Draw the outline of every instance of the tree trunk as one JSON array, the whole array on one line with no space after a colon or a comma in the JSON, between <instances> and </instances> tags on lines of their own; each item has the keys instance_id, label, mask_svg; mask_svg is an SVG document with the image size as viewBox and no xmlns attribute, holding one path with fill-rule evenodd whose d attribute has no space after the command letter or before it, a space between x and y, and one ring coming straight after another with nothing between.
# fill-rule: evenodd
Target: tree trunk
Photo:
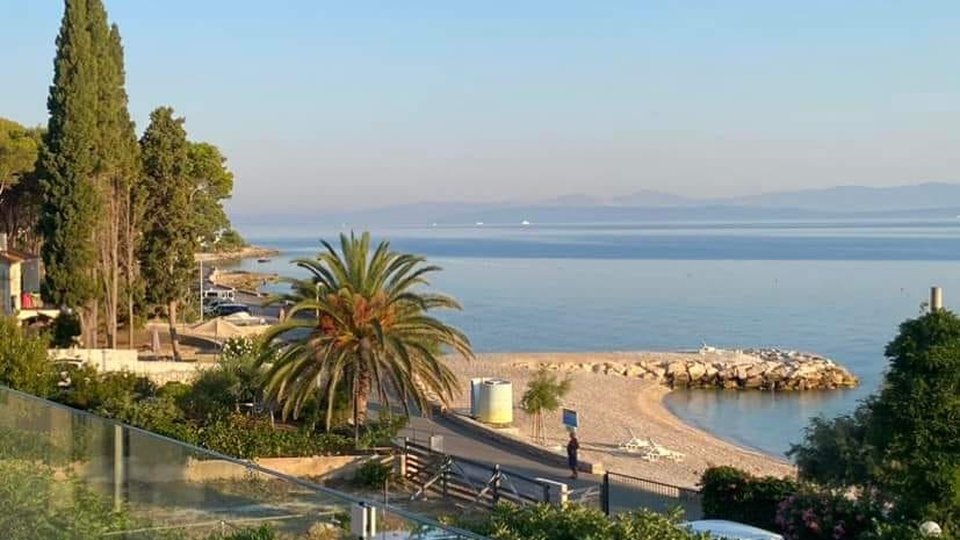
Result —
<instances>
[{"instance_id":1,"label":"tree trunk","mask_svg":"<svg viewBox=\"0 0 960 540\"><path fill-rule=\"evenodd\" d=\"M110 342L108 346L114 350L117 346L117 338L119 303L119 252L120 230L119 222L120 218L119 211L119 207L116 200L119 195L120 191L115 187L114 193L117 195L111 199L110 206L111 217L110 246L110 259L111 287L109 294L110 314L107 322L108 326L108 333Z\"/></svg>"},{"instance_id":2,"label":"tree trunk","mask_svg":"<svg viewBox=\"0 0 960 540\"><path fill-rule=\"evenodd\" d=\"M177 304L176 300L168 303L168 313L169 329L171 341L171 345L173 353L174 361L180 361L181 357L179 347L179 338L176 326Z\"/></svg>"},{"instance_id":3,"label":"tree trunk","mask_svg":"<svg viewBox=\"0 0 960 540\"><path fill-rule=\"evenodd\" d=\"M369 369L369 363L371 359L372 350L372 346L370 342L366 337L360 340L360 361L357 367L354 380L354 406L353 411L355 444L359 443L359 434L360 426L366 424L369 397L371 389L371 375Z\"/></svg>"},{"instance_id":4,"label":"tree trunk","mask_svg":"<svg viewBox=\"0 0 960 540\"><path fill-rule=\"evenodd\" d=\"M135 274L134 267L135 263L134 244L134 232L133 199L132 190L128 188L126 196L127 209L126 214L126 259L125 263L126 277L128 317L127 323L128 329L128 347L132 349L136 348L134 341L135 337L134 333L135 329L134 314L134 296L135 288L134 284Z\"/></svg>"}]
</instances>

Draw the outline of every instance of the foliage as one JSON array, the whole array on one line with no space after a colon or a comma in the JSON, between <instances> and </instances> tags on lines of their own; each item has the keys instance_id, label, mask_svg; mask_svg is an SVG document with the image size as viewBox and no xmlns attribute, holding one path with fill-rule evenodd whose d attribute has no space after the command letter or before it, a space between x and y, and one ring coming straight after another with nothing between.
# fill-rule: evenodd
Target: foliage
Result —
<instances>
[{"instance_id":1,"label":"foliage","mask_svg":"<svg viewBox=\"0 0 960 540\"><path fill-rule=\"evenodd\" d=\"M33 171L38 157L40 142L37 130L30 130L13 121L0 117L0 201L4 194L5 190L17 184L23 176Z\"/></svg>"},{"instance_id":2,"label":"foliage","mask_svg":"<svg viewBox=\"0 0 960 540\"><path fill-rule=\"evenodd\" d=\"M190 142L187 154L187 175L191 184L190 191L191 221L195 236L199 239L206 250L219 239L219 232L229 229L230 224L222 205L223 200L230 197L233 188L234 176L226 166L226 159L218 148L210 143L200 142Z\"/></svg>"},{"instance_id":3,"label":"foliage","mask_svg":"<svg viewBox=\"0 0 960 540\"><path fill-rule=\"evenodd\" d=\"M880 523L887 520L882 504L865 496L858 498L845 495L841 492L807 487L783 500L778 507L776 517L777 530L781 532L786 540L853 540L874 537L878 534Z\"/></svg>"},{"instance_id":4,"label":"foliage","mask_svg":"<svg viewBox=\"0 0 960 540\"><path fill-rule=\"evenodd\" d=\"M390 446L399 433L408 424L408 418L405 416L381 415L376 420L365 425L357 446L359 448L369 448Z\"/></svg>"},{"instance_id":5,"label":"foliage","mask_svg":"<svg viewBox=\"0 0 960 540\"><path fill-rule=\"evenodd\" d=\"M228 229L223 231L215 241L215 251L220 252L228 252L238 250L244 247L248 246L248 242L241 236L239 232L234 229Z\"/></svg>"},{"instance_id":6,"label":"foliage","mask_svg":"<svg viewBox=\"0 0 960 540\"><path fill-rule=\"evenodd\" d=\"M175 118L172 108L162 106L151 113L151 120L140 141L144 172L142 187L146 207L151 209L144 217L143 236L140 248L140 262L142 275L150 286L146 289L147 301L155 305L166 306L175 358L179 360L178 340L175 326L177 305L186 295L191 280L197 241L192 228L190 202L191 186L189 178L188 144L182 118Z\"/></svg>"},{"instance_id":7,"label":"foliage","mask_svg":"<svg viewBox=\"0 0 960 540\"><path fill-rule=\"evenodd\" d=\"M544 411L556 411L561 405L561 400L570 390L572 382L569 376L560 380L557 374L543 367L537 373L527 384L527 389L521 399L521 406L525 413L534 417L534 438L542 440L544 436L544 420L543 415Z\"/></svg>"},{"instance_id":8,"label":"foliage","mask_svg":"<svg viewBox=\"0 0 960 540\"><path fill-rule=\"evenodd\" d=\"M666 516L645 510L620 514L611 519L597 509L571 504L562 507L548 504L521 506L500 504L488 514L476 519L460 519L457 525L497 540L676 540L707 539L707 535L698 535L685 530L678 524L678 515Z\"/></svg>"},{"instance_id":9,"label":"foliage","mask_svg":"<svg viewBox=\"0 0 960 540\"><path fill-rule=\"evenodd\" d=\"M704 518L709 519L722 519L745 523L769 530L777 530L776 516L780 503L800 490L800 486L795 480L772 477L757 477L735 468L725 466L708 468L703 474L700 481Z\"/></svg>"},{"instance_id":10,"label":"foliage","mask_svg":"<svg viewBox=\"0 0 960 540\"><path fill-rule=\"evenodd\" d=\"M54 62L54 78L48 99L49 121L40 161L44 180L41 184L43 199L40 227L44 240L42 253L45 270L44 297L56 304L77 307L86 306L97 294L95 277L93 271L97 257L95 245L91 242L102 203L94 178L98 160L94 141L98 141L97 114L98 109L97 50L90 32L87 1L68 0L57 39L57 53Z\"/></svg>"},{"instance_id":11,"label":"foliage","mask_svg":"<svg viewBox=\"0 0 960 540\"><path fill-rule=\"evenodd\" d=\"M353 445L348 438L331 433L315 434L302 430L276 428L266 419L247 415L235 414L222 419L207 427L200 433L200 444L211 450L244 459L279 456L300 457L319 455L342 454L352 449Z\"/></svg>"},{"instance_id":12,"label":"foliage","mask_svg":"<svg viewBox=\"0 0 960 540\"><path fill-rule=\"evenodd\" d=\"M263 525L257 528L244 529L226 534L215 534L207 537L207 540L274 540L278 538L274 529L268 525Z\"/></svg>"},{"instance_id":13,"label":"foliage","mask_svg":"<svg viewBox=\"0 0 960 540\"><path fill-rule=\"evenodd\" d=\"M355 438L366 419L367 400L375 390L388 409L391 396L398 396L405 408L410 400L426 410L431 396L447 403L456 390L456 378L437 352L446 347L467 358L474 357L468 339L463 333L427 314L434 309L459 309L459 304L451 297L425 291L428 275L439 270L437 266L426 266L422 257L394 252L385 241L372 252L369 232L359 237L341 235L339 253L328 242L322 242L325 249L316 259L301 259L294 262L313 276L294 288L296 304L289 310L288 317L266 332L264 363L271 362L264 389L269 399L281 403L283 416L299 416L304 404L319 394L325 397L327 408L325 426L330 430L336 393L350 387L353 405Z\"/></svg>"},{"instance_id":14,"label":"foliage","mask_svg":"<svg viewBox=\"0 0 960 540\"><path fill-rule=\"evenodd\" d=\"M806 432L804 441L790 450L797 463L802 477L832 485L856 485L869 492L882 493L892 499L897 520L914 521L932 519L948 526L960 524L960 425L956 420L960 415L960 318L948 311L940 310L903 323L898 336L888 345L886 352L891 364L880 391L860 405L853 415L830 420L817 419Z\"/></svg>"},{"instance_id":15,"label":"foliage","mask_svg":"<svg viewBox=\"0 0 960 540\"><path fill-rule=\"evenodd\" d=\"M82 330L79 318L74 313L68 312L63 312L54 320L51 326L51 346L57 348L68 348L77 344L76 338L81 335Z\"/></svg>"},{"instance_id":16,"label":"foliage","mask_svg":"<svg viewBox=\"0 0 960 540\"><path fill-rule=\"evenodd\" d=\"M54 470L46 466L18 461L0 461L0 505L4 510L0 515L0 529L5 540L25 540L39 538L58 540L86 538L99 538L108 533L133 529L144 525L134 520L127 509L115 510L111 501L107 501L75 478L55 479ZM137 537L147 539L172 538L168 533L148 533Z\"/></svg>"},{"instance_id":17,"label":"foliage","mask_svg":"<svg viewBox=\"0 0 960 540\"><path fill-rule=\"evenodd\" d=\"M948 311L937 311L901 324L899 335L887 346L886 354L892 363L874 405L870 428L870 441L880 452L883 458L876 483L879 488L897 498L897 512L904 516L916 519L934 519L944 524L960 524L960 424L957 420L960 416L960 318Z\"/></svg>"},{"instance_id":18,"label":"foliage","mask_svg":"<svg viewBox=\"0 0 960 540\"><path fill-rule=\"evenodd\" d=\"M126 372L114 372L100 373L93 367L89 365L84 365L80 367L68 367L65 372L70 384L59 391L56 400L73 407L89 410L94 410L104 406L109 403L118 403L126 401L134 403L153 395L155 387L149 379Z\"/></svg>"},{"instance_id":19,"label":"foliage","mask_svg":"<svg viewBox=\"0 0 960 540\"><path fill-rule=\"evenodd\" d=\"M358 485L369 488L383 488L385 483L393 474L393 469L391 464L381 462L375 459L372 459L362 464L357 470L355 480Z\"/></svg>"},{"instance_id":20,"label":"foliage","mask_svg":"<svg viewBox=\"0 0 960 540\"><path fill-rule=\"evenodd\" d=\"M57 375L49 361L45 341L39 337L27 335L20 327L18 321L12 318L0 317L0 384L18 390L46 398L53 393L57 380Z\"/></svg>"}]
</instances>

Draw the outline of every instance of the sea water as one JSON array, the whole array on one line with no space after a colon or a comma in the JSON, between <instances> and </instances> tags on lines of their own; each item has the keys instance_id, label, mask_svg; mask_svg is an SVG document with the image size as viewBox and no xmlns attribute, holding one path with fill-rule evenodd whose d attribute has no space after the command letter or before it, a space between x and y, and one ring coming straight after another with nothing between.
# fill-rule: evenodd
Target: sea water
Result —
<instances>
[{"instance_id":1,"label":"sea water","mask_svg":"<svg viewBox=\"0 0 960 540\"><path fill-rule=\"evenodd\" d=\"M883 347L895 336L899 322L918 315L931 285L944 286L948 308L952 297L960 297L960 220L936 222L680 223L667 224L446 227L374 229L375 238L389 239L395 249L421 254L444 269L432 277L433 287L458 297L465 309L442 316L468 333L477 352L669 350L698 348L702 344L726 348L775 347L815 352L836 360L860 377L863 385L853 390L789 393L698 390L672 392L665 403L676 416L726 439L780 456L800 437L811 416L846 413L879 384L887 364ZM278 248L282 254L268 263L242 261L241 268L301 277L303 273L288 262L293 258L314 256L320 248L319 239L334 241L341 230L319 228L288 229L242 228L256 244Z\"/></svg>"}]
</instances>

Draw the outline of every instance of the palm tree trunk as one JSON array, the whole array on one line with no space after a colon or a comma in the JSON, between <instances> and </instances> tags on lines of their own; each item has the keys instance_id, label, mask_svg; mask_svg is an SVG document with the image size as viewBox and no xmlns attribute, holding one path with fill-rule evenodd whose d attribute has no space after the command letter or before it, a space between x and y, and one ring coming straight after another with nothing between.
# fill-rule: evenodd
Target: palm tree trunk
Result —
<instances>
[{"instance_id":1,"label":"palm tree trunk","mask_svg":"<svg viewBox=\"0 0 960 540\"><path fill-rule=\"evenodd\" d=\"M360 361L357 367L354 385L354 426L355 444L359 442L359 430L361 425L365 425L367 417L367 412L369 397L371 390L371 375L369 369L369 363L371 355L371 345L369 340L365 338L360 341Z\"/></svg>"}]
</instances>

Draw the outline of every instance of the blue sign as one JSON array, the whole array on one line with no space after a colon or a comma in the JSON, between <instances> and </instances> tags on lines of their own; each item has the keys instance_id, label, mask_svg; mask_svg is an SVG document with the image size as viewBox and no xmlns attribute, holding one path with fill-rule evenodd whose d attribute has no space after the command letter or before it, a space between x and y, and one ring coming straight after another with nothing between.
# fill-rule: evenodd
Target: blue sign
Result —
<instances>
[{"instance_id":1,"label":"blue sign","mask_svg":"<svg viewBox=\"0 0 960 540\"><path fill-rule=\"evenodd\" d=\"M563 408L562 413L562 422L564 426L571 428L579 428L579 420L577 411L570 409Z\"/></svg>"}]
</instances>

